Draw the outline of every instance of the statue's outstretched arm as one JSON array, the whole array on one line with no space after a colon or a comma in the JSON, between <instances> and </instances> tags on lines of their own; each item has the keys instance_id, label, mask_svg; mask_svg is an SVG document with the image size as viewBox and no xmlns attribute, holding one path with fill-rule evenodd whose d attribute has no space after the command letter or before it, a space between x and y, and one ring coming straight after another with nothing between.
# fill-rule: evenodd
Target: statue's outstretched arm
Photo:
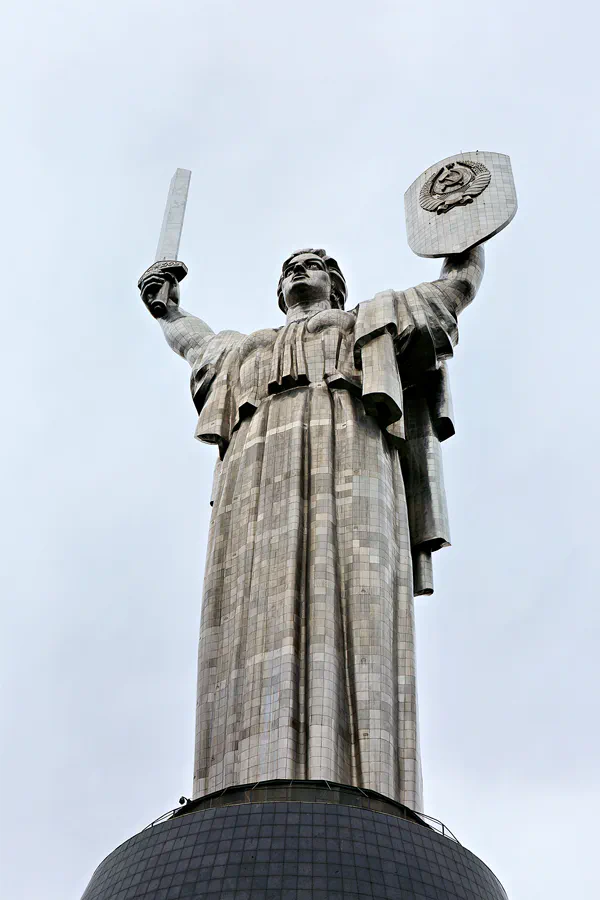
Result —
<instances>
[{"instance_id":1,"label":"statue's outstretched arm","mask_svg":"<svg viewBox=\"0 0 600 900\"><path fill-rule=\"evenodd\" d=\"M445 259L438 281L433 283L443 282L445 287L449 287L453 289L456 306L455 313L459 314L474 298L482 279L484 271L484 250L483 245L479 245L463 253L449 256Z\"/></svg>"},{"instance_id":2,"label":"statue's outstretched arm","mask_svg":"<svg viewBox=\"0 0 600 900\"><path fill-rule=\"evenodd\" d=\"M204 321L180 308L169 303L165 315L159 319L165 337L169 345L174 351L187 360L192 367L206 348L207 339L213 336L214 332Z\"/></svg>"},{"instance_id":3,"label":"statue's outstretched arm","mask_svg":"<svg viewBox=\"0 0 600 900\"><path fill-rule=\"evenodd\" d=\"M214 335L212 329L202 320L180 308L179 303L180 292L178 283L173 278L171 282L166 310L158 317L152 310L152 300L164 283L166 279L155 272L151 272L146 279L143 275L140 284L140 293L145 304L159 321L168 344L174 351L187 360L192 367L204 351L206 347L207 340Z\"/></svg>"}]
</instances>

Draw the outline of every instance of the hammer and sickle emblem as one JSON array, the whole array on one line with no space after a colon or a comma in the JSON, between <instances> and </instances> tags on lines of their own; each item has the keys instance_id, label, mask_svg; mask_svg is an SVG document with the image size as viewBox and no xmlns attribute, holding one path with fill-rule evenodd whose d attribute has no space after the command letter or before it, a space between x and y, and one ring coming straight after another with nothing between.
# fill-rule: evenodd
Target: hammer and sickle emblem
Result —
<instances>
[{"instance_id":1,"label":"hammer and sickle emblem","mask_svg":"<svg viewBox=\"0 0 600 900\"><path fill-rule=\"evenodd\" d=\"M472 203L474 199L485 190L491 180L491 173L483 164L469 160L459 160L451 163L440 169L428 179L421 189L419 199L421 207L429 212L444 213L454 208Z\"/></svg>"},{"instance_id":2,"label":"hammer and sickle emblem","mask_svg":"<svg viewBox=\"0 0 600 900\"><path fill-rule=\"evenodd\" d=\"M441 185L441 192L444 193L463 185L465 180L463 173L457 169L448 167L448 169L438 179L438 184Z\"/></svg>"}]
</instances>

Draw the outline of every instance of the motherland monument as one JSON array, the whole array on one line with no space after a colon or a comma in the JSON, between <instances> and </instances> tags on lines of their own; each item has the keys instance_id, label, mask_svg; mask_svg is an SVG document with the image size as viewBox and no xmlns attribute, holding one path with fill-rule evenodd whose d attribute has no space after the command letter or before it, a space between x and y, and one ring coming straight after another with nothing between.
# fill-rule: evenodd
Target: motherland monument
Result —
<instances>
[{"instance_id":1,"label":"motherland monument","mask_svg":"<svg viewBox=\"0 0 600 900\"><path fill-rule=\"evenodd\" d=\"M359 806L362 814L392 820L395 827L430 832L423 814L414 647L414 596L433 593L432 553L450 543L440 444L454 433L447 365L458 340L457 317L475 297L485 269L483 243L509 223L517 210L509 157L480 151L449 157L424 172L405 193L408 244L420 256L445 257L438 280L399 290L385 290L349 309L343 267L321 247L296 250L283 262L276 293L284 323L246 335L233 330L217 331L180 307L180 283L188 269L177 258L191 173L179 169L173 179L155 262L139 279L141 298L162 329L167 343L191 365L191 393L198 417L196 437L217 447L200 629L193 799L159 827L250 807L266 815L267 807L307 807ZM436 893L400 892L372 880L372 897L505 897L499 883L478 859L460 848L482 868L464 896L449 882ZM334 874L327 892L277 894L273 879L289 877L273 873L260 888L248 883L248 896L355 896ZM243 887L204 889L219 880L208 873L184 894L165 884L165 896L246 897ZM101 865L84 896L105 900L122 894L106 892L95 880L120 847ZM160 886L144 889L121 896L160 900ZM406 834L394 837L404 847Z\"/></svg>"}]
</instances>

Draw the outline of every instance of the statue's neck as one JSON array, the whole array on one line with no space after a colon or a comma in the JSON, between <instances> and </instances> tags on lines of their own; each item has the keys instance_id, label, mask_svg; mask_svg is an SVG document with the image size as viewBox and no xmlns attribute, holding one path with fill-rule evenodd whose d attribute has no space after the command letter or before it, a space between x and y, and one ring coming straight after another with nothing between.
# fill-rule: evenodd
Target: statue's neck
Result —
<instances>
[{"instance_id":1,"label":"statue's neck","mask_svg":"<svg viewBox=\"0 0 600 900\"><path fill-rule=\"evenodd\" d=\"M286 325L293 322L300 321L309 317L320 311L331 309L331 304L329 300L325 299L305 304L298 304L288 309L286 316Z\"/></svg>"}]
</instances>

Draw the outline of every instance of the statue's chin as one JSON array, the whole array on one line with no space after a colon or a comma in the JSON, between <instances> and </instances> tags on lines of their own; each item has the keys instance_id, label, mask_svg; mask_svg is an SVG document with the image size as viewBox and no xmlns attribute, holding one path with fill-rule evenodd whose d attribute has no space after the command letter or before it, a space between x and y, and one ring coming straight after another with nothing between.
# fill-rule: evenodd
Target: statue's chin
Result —
<instances>
[{"instance_id":1,"label":"statue's chin","mask_svg":"<svg viewBox=\"0 0 600 900\"><path fill-rule=\"evenodd\" d=\"M324 299L318 291L317 293L309 283L297 282L290 290L286 298L287 307L290 309L296 306L309 306L314 303L318 303Z\"/></svg>"}]
</instances>

